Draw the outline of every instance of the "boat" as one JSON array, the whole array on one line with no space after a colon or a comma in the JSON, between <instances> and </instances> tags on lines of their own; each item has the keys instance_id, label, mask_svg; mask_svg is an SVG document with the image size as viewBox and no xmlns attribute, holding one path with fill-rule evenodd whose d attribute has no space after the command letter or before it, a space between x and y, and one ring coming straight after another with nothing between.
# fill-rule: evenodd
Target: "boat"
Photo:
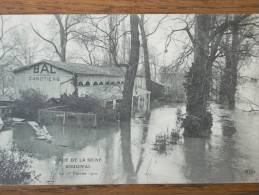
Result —
<instances>
[{"instance_id":1,"label":"boat","mask_svg":"<svg viewBox=\"0 0 259 195\"><path fill-rule=\"evenodd\" d=\"M18 118L13 117L12 120L14 122L19 122L17 123L21 122L24 122L25 120L26 119Z\"/></svg>"}]
</instances>

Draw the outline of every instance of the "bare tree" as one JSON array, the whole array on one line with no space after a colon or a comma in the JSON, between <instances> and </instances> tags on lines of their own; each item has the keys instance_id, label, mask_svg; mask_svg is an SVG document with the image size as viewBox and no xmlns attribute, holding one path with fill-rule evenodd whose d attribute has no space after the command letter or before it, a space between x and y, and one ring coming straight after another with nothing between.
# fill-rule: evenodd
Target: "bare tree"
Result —
<instances>
[{"instance_id":1,"label":"bare tree","mask_svg":"<svg viewBox=\"0 0 259 195\"><path fill-rule=\"evenodd\" d=\"M112 64L117 64L118 55L117 50L118 52L118 26L116 25L118 21L118 15L109 15L108 19L109 27L108 46L109 44L109 63Z\"/></svg>"},{"instance_id":2,"label":"bare tree","mask_svg":"<svg viewBox=\"0 0 259 195\"><path fill-rule=\"evenodd\" d=\"M75 17L72 15L65 15L55 14L54 17L56 22L57 22L59 29L59 40L60 41L56 42L54 36L50 38L47 38L38 31L32 26L32 28L36 35L43 40L53 47L55 52L58 56L62 62L66 62L67 52L67 44L73 37L71 36L73 31L73 27L79 23L80 23L80 19L79 17Z\"/></svg>"},{"instance_id":3,"label":"bare tree","mask_svg":"<svg viewBox=\"0 0 259 195\"><path fill-rule=\"evenodd\" d=\"M1 14L0 17L0 61L4 59L8 53L12 50L13 46L13 45L8 43L3 39L6 38L6 34L9 33L10 29L5 30L5 19Z\"/></svg>"},{"instance_id":4,"label":"bare tree","mask_svg":"<svg viewBox=\"0 0 259 195\"><path fill-rule=\"evenodd\" d=\"M11 57L13 58L12 63L16 65L22 66L26 65L31 64L33 63L41 51L41 49L37 41L31 40L31 38L30 36L29 38L24 29L21 31L17 30L12 33L12 36L13 48L10 52Z\"/></svg>"},{"instance_id":5,"label":"bare tree","mask_svg":"<svg viewBox=\"0 0 259 195\"><path fill-rule=\"evenodd\" d=\"M225 36L225 42L222 43L222 47L223 55L225 58L225 66L224 68L220 86L220 93L219 91L220 99L220 103L227 104L230 109L233 109L235 106L235 100L236 90L238 82L238 72L241 64L240 62L245 60L249 57L254 56L253 51L255 44L256 40L256 36L255 29L259 27L259 22L258 17L250 16L245 20L241 22L231 26ZM240 17L240 15L232 15L231 18L236 18Z\"/></svg>"},{"instance_id":6,"label":"bare tree","mask_svg":"<svg viewBox=\"0 0 259 195\"><path fill-rule=\"evenodd\" d=\"M186 106L187 115L183 122L184 128L185 128L184 135L189 136L206 136L210 134L210 130L212 123L212 116L209 111L208 104L209 106L208 100L210 95L212 82L212 65L219 56L219 48L224 33L228 28L245 20L250 14L242 14L230 21L225 20L225 18L221 16L215 15L197 14L195 18L194 22L180 19L185 23L185 27L178 29L173 29L169 35L166 44L166 48L172 39L172 35L176 32L185 31L189 38L193 49L187 49L191 47L187 47L182 56L190 55L193 51L193 62L186 76L185 86L187 98L187 108ZM192 35L192 29L194 23L194 35Z\"/></svg>"},{"instance_id":7,"label":"bare tree","mask_svg":"<svg viewBox=\"0 0 259 195\"><path fill-rule=\"evenodd\" d=\"M211 116L207 109L208 98L210 83L210 76L208 64L209 49L210 37L209 38L210 33L211 23L211 15L197 15L195 18L195 34L193 38L191 35L191 39L194 45L194 61L188 73L186 82L185 87L186 87L187 101L187 108L186 106L187 115L184 121L184 129L185 127L184 135L189 136L199 136L208 134L208 131L210 131L211 123Z\"/></svg>"},{"instance_id":8,"label":"bare tree","mask_svg":"<svg viewBox=\"0 0 259 195\"><path fill-rule=\"evenodd\" d=\"M163 16L158 22L154 29L150 33L146 33L145 26L145 21L144 14L141 14L140 19L139 25L140 27L141 36L142 40L142 44L144 57L144 66L145 70L146 86L147 90L151 91L151 75L150 64L150 60L148 44L148 37L153 34L158 30L160 25L161 25L163 21L167 16L168 15Z\"/></svg>"},{"instance_id":9,"label":"bare tree","mask_svg":"<svg viewBox=\"0 0 259 195\"><path fill-rule=\"evenodd\" d=\"M1 65L0 68L0 85L1 83L0 90L0 95L5 96L5 95L9 95L10 89L11 85L12 87L12 82L10 82L13 78L9 71L7 66L9 65L7 64L5 65Z\"/></svg>"},{"instance_id":10,"label":"bare tree","mask_svg":"<svg viewBox=\"0 0 259 195\"><path fill-rule=\"evenodd\" d=\"M210 94L212 81L212 66L217 56L218 49L224 33L230 26L233 26L245 20L249 15L244 14L237 17L230 21L225 21L216 26L217 19L215 15L196 15L195 20L194 37L192 37L190 33L187 32L191 39L194 47L194 61L186 77L186 83L185 83L187 99L187 115L184 121L185 130L184 134L188 136L205 136L210 134L210 129L212 125L212 116L208 108L208 99Z\"/></svg>"},{"instance_id":11,"label":"bare tree","mask_svg":"<svg viewBox=\"0 0 259 195\"><path fill-rule=\"evenodd\" d=\"M99 16L97 17L89 15L82 15L82 25L78 28L73 31L73 35L79 44L83 46L87 53L87 56L81 58L84 62L90 65L99 65L100 63L97 59L95 55L96 52L103 53L108 53L108 60L109 64L113 64L113 58L110 51L112 51L111 47L115 47L115 51L114 54L116 54L116 60L117 58L117 42L113 36L114 35L109 35L114 33L114 29L112 27L114 23L113 20L111 22L110 16L106 15L101 17ZM107 18L109 25L107 29L100 24L105 24L105 22ZM113 46L113 42L116 42L116 46ZM100 59L100 55L97 57Z\"/></svg>"},{"instance_id":12,"label":"bare tree","mask_svg":"<svg viewBox=\"0 0 259 195\"><path fill-rule=\"evenodd\" d=\"M7 41L7 36L5 35L11 34L10 32L12 28L8 29L5 29L5 20L4 16L0 16L0 94L4 96L8 94L12 85L12 76L9 69L10 61L8 58L9 58L10 51L13 49L13 45L11 44Z\"/></svg>"},{"instance_id":13,"label":"bare tree","mask_svg":"<svg viewBox=\"0 0 259 195\"><path fill-rule=\"evenodd\" d=\"M138 67L139 57L139 50L140 46L139 35L139 31L138 27L139 23L139 19L138 15L133 14L135 15L130 15L130 19L131 39L131 44L130 57L125 76L125 80L123 92L123 96L122 101L120 107L120 112L121 120L124 120L129 121L131 118L132 102L134 83Z\"/></svg>"},{"instance_id":14,"label":"bare tree","mask_svg":"<svg viewBox=\"0 0 259 195\"><path fill-rule=\"evenodd\" d=\"M151 80L150 63L149 57L148 42L147 37L144 26L144 14L141 14L139 25L140 27L142 42L143 51L144 55L144 64L145 72L146 84L147 90L151 91Z\"/></svg>"},{"instance_id":15,"label":"bare tree","mask_svg":"<svg viewBox=\"0 0 259 195\"><path fill-rule=\"evenodd\" d=\"M126 66L128 65L123 62L121 62L119 55L119 43L121 38L125 37L129 32L125 31L119 33L119 28L120 26L124 21L127 17L127 15L114 15L112 16L108 15L100 16L84 15L83 18L84 18L84 22L89 25L90 28L92 28L92 31L88 32L85 30L74 32L76 34L80 37L84 37L85 40L81 40L84 41L89 40L89 36L91 40L92 41L87 43L89 43L96 48L98 48L104 51L108 54L108 64L113 64L119 66ZM106 25L108 21L108 28Z\"/></svg>"},{"instance_id":16,"label":"bare tree","mask_svg":"<svg viewBox=\"0 0 259 195\"><path fill-rule=\"evenodd\" d=\"M97 65L98 65L95 55L94 55L96 50L98 47L97 48L95 41L97 36L96 32L97 34L96 30L94 31L87 32L79 30L73 33L76 34L76 38L75 38L80 45L83 45L87 53L87 60L85 57L81 57L82 60L87 64L92 65L90 66Z\"/></svg>"}]
</instances>

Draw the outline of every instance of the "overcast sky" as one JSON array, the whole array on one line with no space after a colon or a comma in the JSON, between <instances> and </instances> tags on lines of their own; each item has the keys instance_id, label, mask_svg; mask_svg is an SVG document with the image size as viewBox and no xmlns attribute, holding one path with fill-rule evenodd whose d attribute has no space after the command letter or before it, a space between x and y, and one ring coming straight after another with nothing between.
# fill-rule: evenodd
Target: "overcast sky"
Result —
<instances>
[{"instance_id":1,"label":"overcast sky","mask_svg":"<svg viewBox=\"0 0 259 195\"><path fill-rule=\"evenodd\" d=\"M180 21L173 21L177 18L181 17L181 15L169 15L163 22L155 33L148 37L149 46L151 54L155 54L159 58L159 62L165 65L171 63L178 54L180 49L182 45L181 41L186 41L188 38L184 32L175 33L179 41L173 42L170 45L166 54L165 51L165 43L167 36L170 32L171 29L179 28L183 25L178 23ZM50 29L56 27L50 25L50 20L53 20L53 15L10 15L4 17L8 18L6 26L10 27L12 26L16 26L16 28L21 29L25 32L31 41L35 39L39 39L32 30L31 25L32 25L44 35L47 37L51 37L50 30L57 30L55 29ZM157 24L165 15L145 15L147 21L145 27L147 32L152 32L155 28ZM68 55L74 52L78 49L73 43L69 43L69 51ZM45 44L43 41L39 40L40 44Z\"/></svg>"},{"instance_id":2,"label":"overcast sky","mask_svg":"<svg viewBox=\"0 0 259 195\"><path fill-rule=\"evenodd\" d=\"M175 33L175 39L171 43L168 48L168 52L165 52L165 42L168 35L172 29L179 29L184 27L184 23L180 22L181 18L186 17L186 15L168 15L168 16L159 27L155 33L148 37L149 48L151 55L155 55L158 60L160 66L172 64L179 54L181 50L184 43L189 40L187 34L183 31ZM57 31L55 24L50 22L53 18L53 15L5 15L6 20L5 29L10 28L15 26L18 30L25 34L29 42L35 43L39 43L43 47L47 47L48 52L42 52L37 56L37 60L40 60L44 58L52 58L58 60L57 56L53 53L54 49L43 41L39 39L32 30L31 25L32 25L42 34L46 37L52 37L53 32ZM147 32L152 32L155 28L157 24L165 15L145 15L146 22L145 27ZM77 43L71 41L68 45L68 55L69 60L76 60L71 57L79 55L84 55L83 48L79 47ZM254 59L251 61L253 64L258 62L258 59ZM127 22L128 28L130 24ZM243 69L251 72L251 70ZM191 14L189 17L193 17Z\"/></svg>"}]
</instances>

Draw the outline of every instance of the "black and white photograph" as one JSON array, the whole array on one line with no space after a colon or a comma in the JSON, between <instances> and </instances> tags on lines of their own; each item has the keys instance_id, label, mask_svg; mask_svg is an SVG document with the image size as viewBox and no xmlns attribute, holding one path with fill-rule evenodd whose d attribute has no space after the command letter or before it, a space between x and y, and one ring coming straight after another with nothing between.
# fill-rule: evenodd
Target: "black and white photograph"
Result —
<instances>
[{"instance_id":1,"label":"black and white photograph","mask_svg":"<svg viewBox=\"0 0 259 195\"><path fill-rule=\"evenodd\" d=\"M39 185L55 184L59 185L100 184L182 184L205 183L259 183L259 14L69 14L0 15L0 185L18 184Z\"/></svg>"}]
</instances>

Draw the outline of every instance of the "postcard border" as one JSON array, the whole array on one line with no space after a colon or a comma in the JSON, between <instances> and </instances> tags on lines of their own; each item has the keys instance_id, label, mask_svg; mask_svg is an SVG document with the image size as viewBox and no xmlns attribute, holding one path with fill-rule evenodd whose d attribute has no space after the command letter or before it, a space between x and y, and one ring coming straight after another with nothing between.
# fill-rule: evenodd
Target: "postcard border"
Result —
<instances>
[{"instance_id":1,"label":"postcard border","mask_svg":"<svg viewBox=\"0 0 259 195\"><path fill-rule=\"evenodd\" d=\"M259 13L259 0L183 0L112 0L40 0L0 0L0 14L39 14L62 13L157 13L175 13L179 14L204 13L216 14L229 13ZM155 194L164 195L203 195L220 194L225 195L229 194L234 195L259 195L259 183L248 183L244 184L238 183L240 184L177 184L145 185L141 184L131 185L18 185L14 186L10 185L6 186L4 185L0 186L0 195L19 195L23 194L30 195L54 195L59 194L70 195L74 194L81 195L91 194L92 195L111 195L115 194L126 195L157 195Z\"/></svg>"}]
</instances>

